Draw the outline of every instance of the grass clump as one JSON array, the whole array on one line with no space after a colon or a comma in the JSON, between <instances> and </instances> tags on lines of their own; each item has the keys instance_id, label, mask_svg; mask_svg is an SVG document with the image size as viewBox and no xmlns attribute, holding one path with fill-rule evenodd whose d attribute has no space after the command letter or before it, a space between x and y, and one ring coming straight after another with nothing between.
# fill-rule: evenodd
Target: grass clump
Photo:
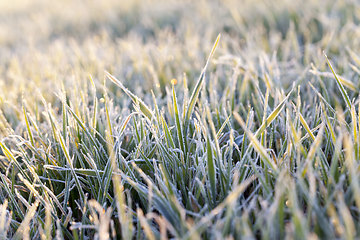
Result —
<instances>
[{"instance_id":1,"label":"grass clump","mask_svg":"<svg viewBox=\"0 0 360 240\"><path fill-rule=\"evenodd\" d=\"M40 0L30 3L14 2L13 6L0 9L0 29L7 29L11 34L0 34L0 41L5 47L0 50L0 239L241 239L355 239L360 237L359 224L360 191L359 178L360 145L359 52L359 4L355 1L328 1L324 3L307 0L300 2L281 0L242 1L241 7L237 1L133 1L127 3L80 1L67 2L68 11ZM37 18L37 24L29 22Z\"/></svg>"}]
</instances>

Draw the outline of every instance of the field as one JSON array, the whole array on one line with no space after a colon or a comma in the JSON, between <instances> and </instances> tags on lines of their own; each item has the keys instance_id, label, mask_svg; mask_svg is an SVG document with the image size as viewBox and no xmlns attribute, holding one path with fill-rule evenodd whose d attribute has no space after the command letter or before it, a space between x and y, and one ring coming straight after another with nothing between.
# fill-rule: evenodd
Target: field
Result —
<instances>
[{"instance_id":1,"label":"field","mask_svg":"<svg viewBox=\"0 0 360 240\"><path fill-rule=\"evenodd\" d=\"M156 0L73 0L54 1L36 0L0 0L0 239L337 239L360 239L360 2L356 0L200 0L196 1Z\"/></svg>"}]
</instances>

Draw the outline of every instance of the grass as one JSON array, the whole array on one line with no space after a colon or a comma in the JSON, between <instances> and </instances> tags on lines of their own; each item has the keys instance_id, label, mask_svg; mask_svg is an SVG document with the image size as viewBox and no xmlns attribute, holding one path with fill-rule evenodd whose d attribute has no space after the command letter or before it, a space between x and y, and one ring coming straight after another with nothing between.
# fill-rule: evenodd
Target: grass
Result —
<instances>
[{"instance_id":1,"label":"grass","mask_svg":"<svg viewBox=\"0 0 360 240\"><path fill-rule=\"evenodd\" d=\"M359 2L355 1L292 1L288 0L224 1L174 1L170 0L122 1L65 1L61 4L38 0L31 1L17 0L11 5L0 1L0 90L0 239L280 239L356 239L360 237L360 96Z\"/></svg>"}]
</instances>

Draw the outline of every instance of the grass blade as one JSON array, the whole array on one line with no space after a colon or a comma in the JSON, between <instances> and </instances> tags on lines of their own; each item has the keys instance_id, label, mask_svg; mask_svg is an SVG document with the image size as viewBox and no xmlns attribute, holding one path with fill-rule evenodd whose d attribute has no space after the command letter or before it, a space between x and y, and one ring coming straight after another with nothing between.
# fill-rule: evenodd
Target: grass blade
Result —
<instances>
[{"instance_id":1,"label":"grass blade","mask_svg":"<svg viewBox=\"0 0 360 240\"><path fill-rule=\"evenodd\" d=\"M216 40L210 53L204 68L203 69L197 82L190 98L190 99L185 116L184 124L185 126L185 133L187 132L187 128L189 123L190 118L193 112L195 104L198 99L199 94L203 84L203 82L205 79L205 74L209 63L215 51L220 39L221 35L219 34Z\"/></svg>"},{"instance_id":2,"label":"grass blade","mask_svg":"<svg viewBox=\"0 0 360 240\"><path fill-rule=\"evenodd\" d=\"M153 116L153 113L147 105L138 97L129 90L117 79L112 75L110 73L106 72L106 76L114 83L122 89L132 100L136 105L139 105L141 112L150 120L152 120Z\"/></svg>"},{"instance_id":3,"label":"grass blade","mask_svg":"<svg viewBox=\"0 0 360 240\"><path fill-rule=\"evenodd\" d=\"M344 87L333 68L326 54L324 54L327 61L327 63L331 70L334 76L338 87L344 100L345 100L346 105L350 113L351 111L352 105L349 97Z\"/></svg>"}]
</instances>

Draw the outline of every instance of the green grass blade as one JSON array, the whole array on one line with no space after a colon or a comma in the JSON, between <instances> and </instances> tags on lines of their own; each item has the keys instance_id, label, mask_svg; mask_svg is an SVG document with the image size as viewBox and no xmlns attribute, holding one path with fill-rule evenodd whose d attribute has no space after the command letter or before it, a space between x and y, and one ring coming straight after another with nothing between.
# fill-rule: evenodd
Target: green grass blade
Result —
<instances>
[{"instance_id":1,"label":"green grass blade","mask_svg":"<svg viewBox=\"0 0 360 240\"><path fill-rule=\"evenodd\" d=\"M139 105L141 112L150 120L152 120L153 116L153 113L147 105L138 97L129 90L117 79L112 75L110 73L106 72L106 76L114 83L122 89L132 100L136 105Z\"/></svg>"},{"instance_id":2,"label":"green grass blade","mask_svg":"<svg viewBox=\"0 0 360 240\"><path fill-rule=\"evenodd\" d=\"M214 204L216 203L216 177L215 166L212 151L211 143L209 138L208 136L206 144L207 160L208 174L210 185L212 195L212 199Z\"/></svg>"},{"instance_id":3,"label":"green grass blade","mask_svg":"<svg viewBox=\"0 0 360 240\"><path fill-rule=\"evenodd\" d=\"M345 100L346 105L350 113L351 111L352 105L349 97L343 85L338 77L331 64L326 54L325 53L325 57L327 61L327 63L331 70L334 76L338 87L344 100Z\"/></svg>"},{"instance_id":4,"label":"green grass blade","mask_svg":"<svg viewBox=\"0 0 360 240\"><path fill-rule=\"evenodd\" d=\"M247 135L250 139L251 142L254 147L254 148L261 156L265 161L264 163L275 173L277 173L278 169L274 162L271 159L266 150L260 143L253 133L246 127L245 123L241 117L238 113L235 112L233 113L235 118L239 123L244 130Z\"/></svg>"},{"instance_id":5,"label":"green grass blade","mask_svg":"<svg viewBox=\"0 0 360 240\"><path fill-rule=\"evenodd\" d=\"M220 38L221 35L219 34L214 44L210 54L197 82L190 98L190 99L186 112L184 121L185 129L185 134L187 131L187 126L194 109L195 104L198 99L200 93L201 87L202 89L203 82L205 79L205 74L209 63L214 53L219 42Z\"/></svg>"},{"instance_id":6,"label":"green grass blade","mask_svg":"<svg viewBox=\"0 0 360 240\"><path fill-rule=\"evenodd\" d=\"M258 137L272 122L276 119L283 109L287 101L292 93L294 88L292 88L290 92L288 94L281 102L271 113L262 124L253 136Z\"/></svg>"},{"instance_id":7,"label":"green grass blade","mask_svg":"<svg viewBox=\"0 0 360 240\"><path fill-rule=\"evenodd\" d=\"M173 85L172 91L173 95L174 119L175 118L177 132L179 144L182 151L185 157L187 154L185 151L185 144L186 144L184 140L183 130L182 130L180 122L180 113L179 115L177 100L175 90Z\"/></svg>"}]
</instances>

